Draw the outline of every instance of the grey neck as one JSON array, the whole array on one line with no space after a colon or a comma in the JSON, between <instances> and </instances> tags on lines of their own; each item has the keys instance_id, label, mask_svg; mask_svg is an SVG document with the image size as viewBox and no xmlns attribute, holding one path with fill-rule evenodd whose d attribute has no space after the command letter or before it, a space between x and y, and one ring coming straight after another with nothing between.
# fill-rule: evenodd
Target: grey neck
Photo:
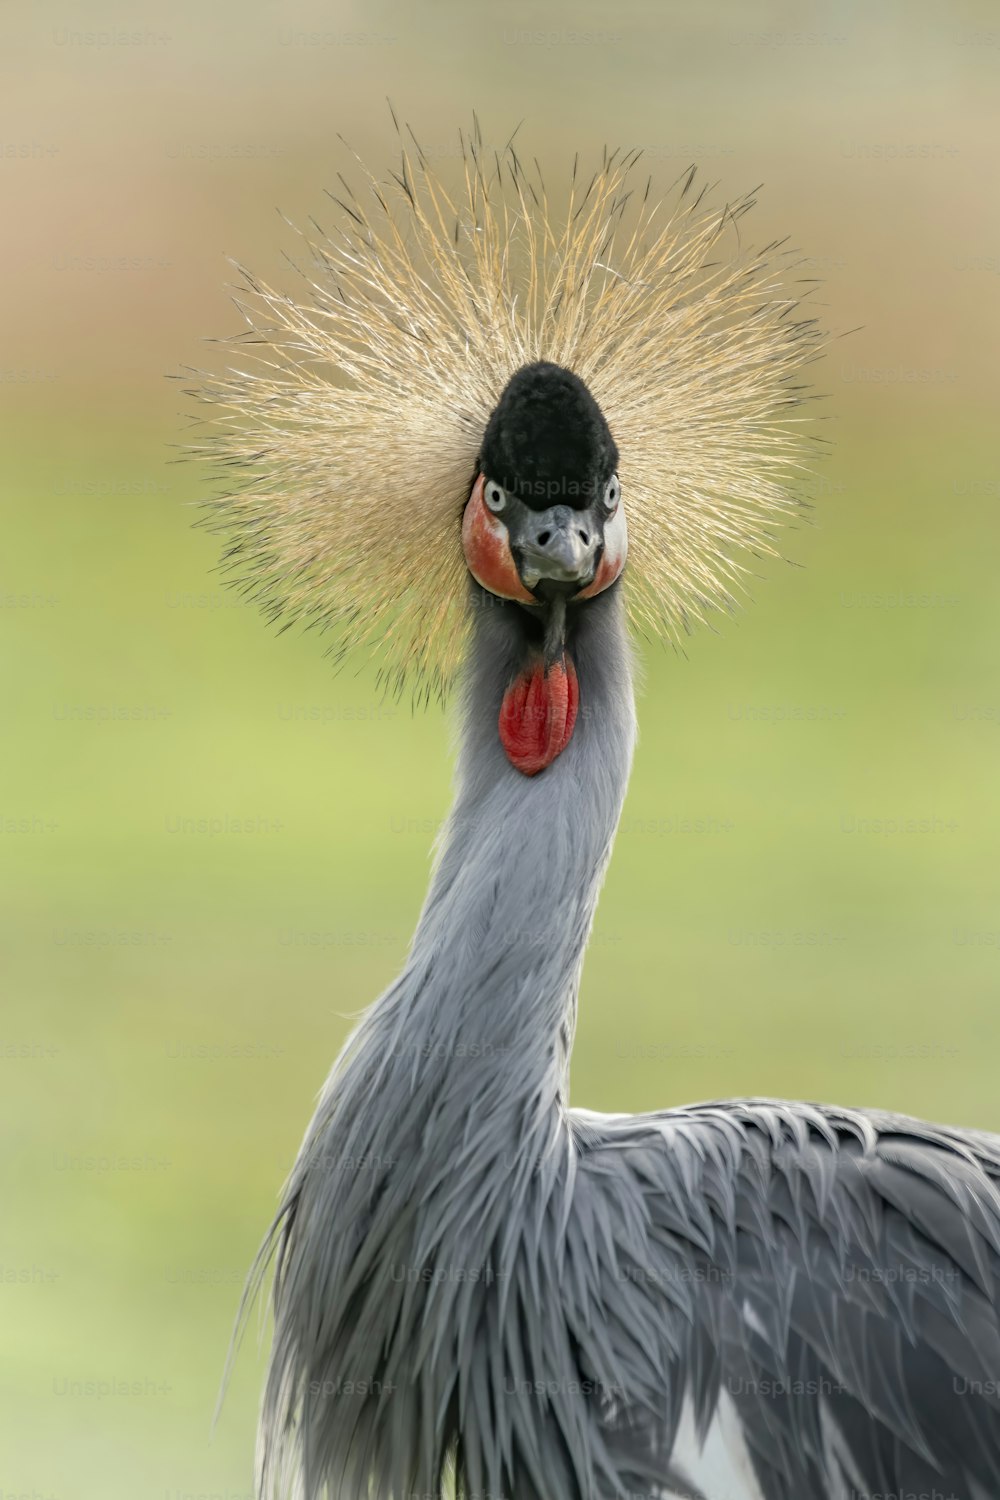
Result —
<instances>
[{"instance_id":1,"label":"grey neck","mask_svg":"<svg viewBox=\"0 0 1000 1500\"><path fill-rule=\"evenodd\" d=\"M537 777L526 777L510 766L498 737L498 715L505 687L523 664L523 634L515 605L498 601L474 587L474 626L462 712L463 728L456 799L441 842L435 870L404 973L381 1003L399 1047L406 1046L423 1081L439 1095L478 1110L546 1110L564 1099L579 980L584 951L625 794L636 736L630 650L618 586L587 604L575 623L571 646L580 684L580 710L567 750Z\"/></svg>"}]
</instances>

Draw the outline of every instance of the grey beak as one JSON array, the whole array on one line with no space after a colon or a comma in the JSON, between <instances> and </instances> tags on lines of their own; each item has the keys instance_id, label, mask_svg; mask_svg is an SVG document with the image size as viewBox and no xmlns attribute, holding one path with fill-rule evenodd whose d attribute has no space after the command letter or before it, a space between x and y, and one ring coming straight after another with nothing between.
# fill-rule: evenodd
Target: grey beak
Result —
<instances>
[{"instance_id":1,"label":"grey beak","mask_svg":"<svg viewBox=\"0 0 1000 1500\"><path fill-rule=\"evenodd\" d=\"M596 556L601 540L599 531L588 512L561 505L540 512L532 512L515 545L520 556L520 573L526 588L533 589L542 581L585 584L593 574Z\"/></svg>"}]
</instances>

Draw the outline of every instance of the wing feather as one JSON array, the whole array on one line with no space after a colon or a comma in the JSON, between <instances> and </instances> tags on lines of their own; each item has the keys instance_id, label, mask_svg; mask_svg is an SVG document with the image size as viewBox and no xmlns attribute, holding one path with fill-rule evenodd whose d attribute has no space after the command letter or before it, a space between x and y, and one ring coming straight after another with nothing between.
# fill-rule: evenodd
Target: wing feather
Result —
<instances>
[{"instance_id":1,"label":"wing feather","mask_svg":"<svg viewBox=\"0 0 1000 1500\"><path fill-rule=\"evenodd\" d=\"M934 1491L967 1500L1000 1493L1000 1139L889 1115L751 1099L641 1117L580 1117L576 1212L567 1232L587 1226L606 1269L609 1240L615 1264L646 1267L643 1282L602 1279L601 1294L625 1378L626 1399L609 1421L634 1470L643 1465L651 1496L679 1473L699 1484L701 1471L676 1456L689 1439L684 1410L705 1455L717 1448L720 1413L731 1402L761 1490L770 1500L821 1500L851 1492ZM620 1210L625 1183L641 1203L647 1226ZM617 1213L605 1213L607 1181L616 1183Z\"/></svg>"}]
</instances>

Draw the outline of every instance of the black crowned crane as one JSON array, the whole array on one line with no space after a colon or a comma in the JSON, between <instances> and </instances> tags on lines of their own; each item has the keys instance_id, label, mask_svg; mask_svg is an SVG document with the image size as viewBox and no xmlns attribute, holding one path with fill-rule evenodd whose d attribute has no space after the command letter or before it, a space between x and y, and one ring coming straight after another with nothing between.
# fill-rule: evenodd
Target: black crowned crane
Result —
<instances>
[{"instance_id":1,"label":"black crowned crane","mask_svg":"<svg viewBox=\"0 0 1000 1500\"><path fill-rule=\"evenodd\" d=\"M386 186L369 173L363 193L339 198L342 229L317 241L303 296L281 296L247 276L247 360L205 388L217 430L206 447L249 472L217 502L231 562L274 617L338 627L338 649L377 642L393 686L440 698L461 683L457 793L405 968L352 1034L325 1087L250 1282L254 1292L274 1255L274 1335L260 1425L259 1482L262 1495L391 1500L455 1493L473 1500L631 1500L656 1496L757 1500L923 1496L994 1500L1000 1493L1000 1138L867 1110L751 1098L612 1117L568 1106L567 1075L584 950L626 791L636 732L628 626L671 634L738 595L749 557L773 551L773 526L796 512L789 488L802 469L801 374L821 337L797 307L794 262L777 246L747 250L738 225L751 200L711 209L686 177L663 208L635 178L633 157L607 156L592 177L575 172L558 212L511 147L492 155L475 132L463 142L464 179L451 194L414 144Z\"/></svg>"}]
</instances>

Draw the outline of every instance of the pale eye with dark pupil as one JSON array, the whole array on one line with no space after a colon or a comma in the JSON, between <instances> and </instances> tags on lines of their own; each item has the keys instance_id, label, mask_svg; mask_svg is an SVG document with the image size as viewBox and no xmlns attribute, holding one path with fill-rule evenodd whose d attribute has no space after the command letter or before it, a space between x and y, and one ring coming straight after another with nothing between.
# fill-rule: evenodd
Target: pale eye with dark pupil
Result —
<instances>
[{"instance_id":1,"label":"pale eye with dark pupil","mask_svg":"<svg viewBox=\"0 0 1000 1500\"><path fill-rule=\"evenodd\" d=\"M496 514L503 510L506 499L505 494L501 487L494 482L487 482L484 491L485 503L490 511Z\"/></svg>"},{"instance_id":2,"label":"pale eye with dark pupil","mask_svg":"<svg viewBox=\"0 0 1000 1500\"><path fill-rule=\"evenodd\" d=\"M604 503L607 510L612 511L616 508L620 497L620 483L617 476L613 476L607 485L604 496Z\"/></svg>"}]
</instances>

